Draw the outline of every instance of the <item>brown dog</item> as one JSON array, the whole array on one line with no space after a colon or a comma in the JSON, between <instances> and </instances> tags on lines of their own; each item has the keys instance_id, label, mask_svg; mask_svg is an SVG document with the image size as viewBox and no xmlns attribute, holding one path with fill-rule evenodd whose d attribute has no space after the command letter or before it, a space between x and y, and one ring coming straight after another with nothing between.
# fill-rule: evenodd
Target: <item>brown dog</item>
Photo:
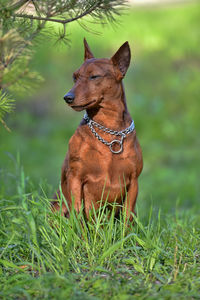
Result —
<instances>
[{"instance_id":1,"label":"brown dog","mask_svg":"<svg viewBox=\"0 0 200 300\"><path fill-rule=\"evenodd\" d=\"M132 218L130 212L134 212L135 205L138 191L138 177L142 170L143 165L141 148L137 139L134 124L128 111L122 82L130 63L130 50L128 42L123 44L111 59L95 59L85 39L84 38L85 54L85 61L81 67L73 73L74 83L73 88L64 96L64 100L76 111L86 110L86 113L75 133L71 138L69 142L69 150L67 154L62 168L61 183L62 190L70 209L73 197L74 199L74 209L79 212L83 201L85 215L89 217L89 212L92 207L98 209L100 201L120 204L125 209L128 218ZM64 215L68 215L68 210L63 202L62 211ZM53 202L54 208L58 210L59 206L58 202Z\"/></svg>"}]
</instances>

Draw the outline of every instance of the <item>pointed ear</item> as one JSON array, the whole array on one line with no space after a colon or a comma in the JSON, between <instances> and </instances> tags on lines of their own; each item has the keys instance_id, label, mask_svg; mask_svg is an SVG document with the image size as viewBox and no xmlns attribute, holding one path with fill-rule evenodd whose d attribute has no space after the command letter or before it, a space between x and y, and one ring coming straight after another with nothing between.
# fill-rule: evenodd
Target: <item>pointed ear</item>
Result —
<instances>
[{"instance_id":1,"label":"pointed ear","mask_svg":"<svg viewBox=\"0 0 200 300\"><path fill-rule=\"evenodd\" d=\"M129 44L128 42L125 42L118 50L111 59L111 60L115 66L119 69L123 77L124 77L126 73L130 63L131 56Z\"/></svg>"},{"instance_id":2,"label":"pointed ear","mask_svg":"<svg viewBox=\"0 0 200 300\"><path fill-rule=\"evenodd\" d=\"M92 58L94 58L94 57L91 51L85 38L84 39L84 45L85 51L84 56L84 60Z\"/></svg>"}]
</instances>

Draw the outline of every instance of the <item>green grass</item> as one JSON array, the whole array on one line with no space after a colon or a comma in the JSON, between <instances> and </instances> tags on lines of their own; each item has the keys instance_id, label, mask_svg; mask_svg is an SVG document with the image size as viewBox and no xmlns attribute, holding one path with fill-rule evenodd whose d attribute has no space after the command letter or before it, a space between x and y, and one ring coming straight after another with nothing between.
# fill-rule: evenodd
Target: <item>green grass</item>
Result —
<instances>
[{"instance_id":1,"label":"green grass","mask_svg":"<svg viewBox=\"0 0 200 300\"><path fill-rule=\"evenodd\" d=\"M34 69L43 75L45 82L33 95L18 96L15 114L9 116L6 122L13 132L9 133L3 128L0 129L0 298L7 299L163 299L200 299L200 225L199 205L200 193L199 176L200 162L199 149L200 145L199 132L200 125L199 110L200 80L199 74L200 56L199 50L200 6L198 2L190 5L145 9L134 9L121 18L121 24L114 28L104 27L102 35L97 36L86 33L76 25L68 27L72 43L71 48L54 46L48 38L37 45L32 65ZM82 40L85 35L96 57L111 56L125 40L129 41L132 52L132 62L124 81L128 107L136 125L137 133L143 150L144 168L139 180L139 195L137 203L138 218L134 221L135 225L125 228L123 218L117 221L112 218L108 219L101 214L86 224L81 213L78 217L73 213L68 221L59 215L53 215L49 209L49 200L59 185L61 165L66 152L69 139L78 125L83 114L75 112L66 107L62 98L72 85L72 72L81 65L83 58L83 45ZM101 29L96 24L93 29ZM23 165L24 171L19 167Z\"/></svg>"},{"instance_id":2,"label":"green grass","mask_svg":"<svg viewBox=\"0 0 200 300\"><path fill-rule=\"evenodd\" d=\"M173 214L163 214L161 209L156 216L151 209L142 223L138 211L138 217L134 219L134 224L125 225L125 217L121 216L120 220L115 220L113 212L108 219L104 205L97 215L96 211L87 223L81 212L77 215L73 210L68 220L58 213L53 215L49 208L49 200L45 194L45 187L39 189L32 186L24 174L23 170L19 168L17 176L16 192L14 196L8 197L1 197L0 206L1 218L0 241L1 248L0 259L0 270L1 278L0 299L133 299L137 298L144 299L199 299L200 285L200 217L192 210L183 211L179 206Z\"/></svg>"}]
</instances>

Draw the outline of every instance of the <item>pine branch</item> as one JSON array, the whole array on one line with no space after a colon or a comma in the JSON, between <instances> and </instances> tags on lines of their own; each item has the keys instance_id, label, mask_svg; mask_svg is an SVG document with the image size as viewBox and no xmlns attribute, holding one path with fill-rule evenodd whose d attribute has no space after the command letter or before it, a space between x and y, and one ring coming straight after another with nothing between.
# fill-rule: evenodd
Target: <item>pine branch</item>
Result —
<instances>
[{"instance_id":1,"label":"pine branch","mask_svg":"<svg viewBox=\"0 0 200 300\"><path fill-rule=\"evenodd\" d=\"M37 26L36 30L31 34L29 34L28 38L26 38L24 39L25 43L21 45L22 46L18 48L18 50L15 55L14 54L11 60L10 59L10 64L12 64L16 59L18 57L21 55L27 46L27 44L35 38L44 27L45 26L45 22L43 22L43 23L39 25L41 26Z\"/></svg>"},{"instance_id":2,"label":"pine branch","mask_svg":"<svg viewBox=\"0 0 200 300\"><path fill-rule=\"evenodd\" d=\"M75 17L68 19L64 20L60 19L56 19L47 17L36 16L32 15L20 14L15 14L13 15L14 17L28 19L33 20L48 21L58 23L65 25L66 24L77 20L84 17L85 16L92 13L101 3L103 1L98 1L98 2L90 7L90 8L79 15Z\"/></svg>"},{"instance_id":3,"label":"pine branch","mask_svg":"<svg viewBox=\"0 0 200 300\"><path fill-rule=\"evenodd\" d=\"M7 94L1 90L0 91L0 121L6 129L10 132L10 130L3 119L3 117L4 117L6 113L11 113L14 109L15 105L14 107L14 100Z\"/></svg>"},{"instance_id":4,"label":"pine branch","mask_svg":"<svg viewBox=\"0 0 200 300\"><path fill-rule=\"evenodd\" d=\"M9 128L4 120L0 118L0 121L4 127L8 132L11 132L10 128Z\"/></svg>"},{"instance_id":5,"label":"pine branch","mask_svg":"<svg viewBox=\"0 0 200 300\"><path fill-rule=\"evenodd\" d=\"M16 10L22 7L24 4L29 2L29 0L19 0L19 1L10 6L6 7L6 9L11 11Z\"/></svg>"}]
</instances>

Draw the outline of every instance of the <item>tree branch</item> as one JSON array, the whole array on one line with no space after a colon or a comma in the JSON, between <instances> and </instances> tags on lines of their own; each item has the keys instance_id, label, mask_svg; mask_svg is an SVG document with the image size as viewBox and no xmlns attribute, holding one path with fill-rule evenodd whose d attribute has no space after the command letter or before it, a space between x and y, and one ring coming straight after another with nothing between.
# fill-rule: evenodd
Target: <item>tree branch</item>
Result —
<instances>
[{"instance_id":1,"label":"tree branch","mask_svg":"<svg viewBox=\"0 0 200 300\"><path fill-rule=\"evenodd\" d=\"M15 3L9 7L6 7L7 10L12 11L18 9L24 5L26 3L30 1L28 0L19 0L19 1Z\"/></svg>"},{"instance_id":2,"label":"tree branch","mask_svg":"<svg viewBox=\"0 0 200 300\"><path fill-rule=\"evenodd\" d=\"M19 18L25 18L33 20L37 20L46 21L54 22L58 23L65 24L75 21L89 14L98 7L98 6L101 2L102 1L98 1L95 5L91 6L88 10L85 11L81 14L73 18L65 20L57 19L53 19L48 17L44 17L31 15L18 14L14 14L13 16Z\"/></svg>"},{"instance_id":3,"label":"tree branch","mask_svg":"<svg viewBox=\"0 0 200 300\"><path fill-rule=\"evenodd\" d=\"M38 27L26 40L25 38L26 43L27 41L29 41L33 40L35 36L37 36L38 33L44 28L45 22L44 22L39 26L41 27ZM20 56L20 55L27 46L27 45L25 42L25 44L20 47L18 51L13 57L10 61L9 64L12 64L15 60L16 58Z\"/></svg>"}]
</instances>

